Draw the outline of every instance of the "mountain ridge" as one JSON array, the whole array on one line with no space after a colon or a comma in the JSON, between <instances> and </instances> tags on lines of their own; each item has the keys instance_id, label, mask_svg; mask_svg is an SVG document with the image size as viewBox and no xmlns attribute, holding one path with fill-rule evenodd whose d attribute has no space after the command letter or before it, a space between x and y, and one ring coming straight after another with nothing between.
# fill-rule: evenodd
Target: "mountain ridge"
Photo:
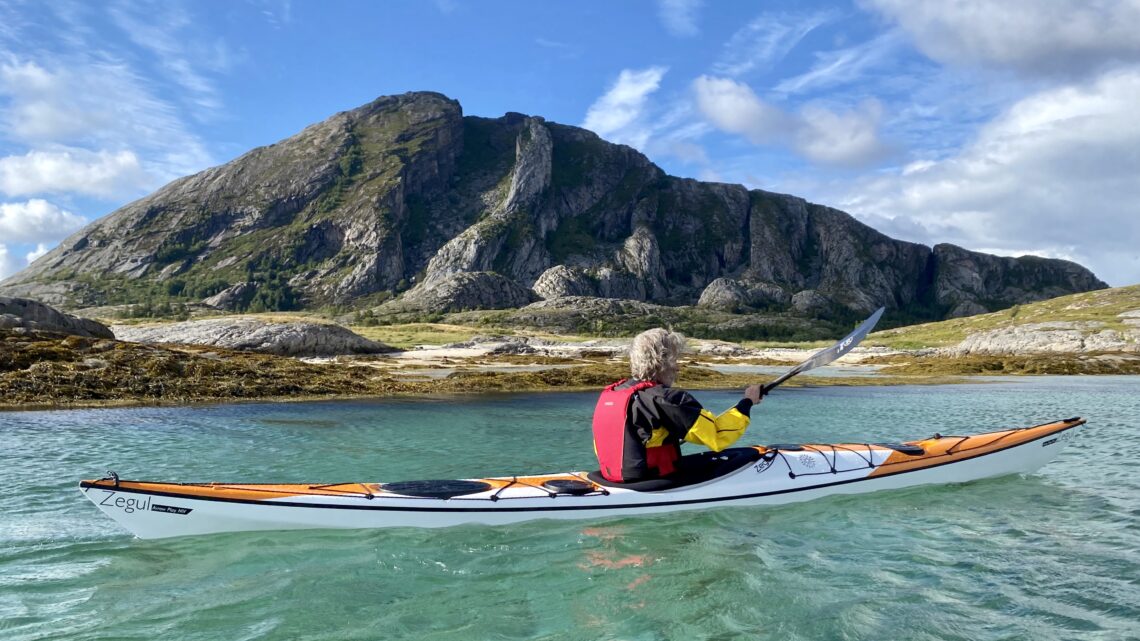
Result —
<instances>
[{"instance_id":1,"label":"mountain ridge","mask_svg":"<svg viewBox=\"0 0 1140 641\"><path fill-rule=\"evenodd\" d=\"M256 148L228 163L176 180L88 225L22 271L0 283L0 293L71 307L155 300L189 302L205 299L233 310L316 308L443 311L518 307L563 296L592 296L673 305L698 305L731 311L781 311L813 317L859 314L885 304L895 317L930 320L979 313L1066 294L1108 287L1081 265L1054 259L996 257L941 243L932 247L890 238L843 212L789 195L669 176L636 149L607 142L589 131L510 111L499 119L464 116L458 102L435 92L417 92L380 98L364 106L339 113L273 145Z\"/></svg>"}]
</instances>

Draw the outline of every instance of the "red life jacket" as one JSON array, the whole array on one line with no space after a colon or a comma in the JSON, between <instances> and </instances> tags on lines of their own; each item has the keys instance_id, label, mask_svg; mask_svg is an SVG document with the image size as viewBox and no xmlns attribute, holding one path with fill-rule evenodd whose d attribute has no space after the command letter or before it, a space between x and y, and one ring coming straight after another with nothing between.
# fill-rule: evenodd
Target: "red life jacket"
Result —
<instances>
[{"instance_id":1,"label":"red life jacket","mask_svg":"<svg viewBox=\"0 0 1140 641\"><path fill-rule=\"evenodd\" d=\"M613 482L624 482L623 471L629 460L630 448L640 448L644 445L633 435L629 423L629 410L634 394L657 384L651 381L642 381L624 389L614 389L626 383L626 378L605 388L598 401L593 417L593 430L594 444L603 477ZM675 445L666 445L660 447L646 448L645 457L647 467L656 469L657 473L663 476L674 471L673 464L679 454Z\"/></svg>"}]
</instances>

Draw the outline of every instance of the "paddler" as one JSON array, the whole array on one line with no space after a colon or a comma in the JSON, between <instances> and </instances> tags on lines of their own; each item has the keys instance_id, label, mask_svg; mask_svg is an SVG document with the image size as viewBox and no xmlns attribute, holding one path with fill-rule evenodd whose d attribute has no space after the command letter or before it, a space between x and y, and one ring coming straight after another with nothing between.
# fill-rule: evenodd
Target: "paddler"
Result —
<instances>
[{"instance_id":1,"label":"paddler","mask_svg":"<svg viewBox=\"0 0 1140 641\"><path fill-rule=\"evenodd\" d=\"M672 387L679 369L678 362L685 340L683 335L657 327L635 336L630 349L631 378L619 381L605 388L598 402L593 419L594 444L602 475L612 482L634 482L665 477L676 472L681 453L681 441L702 445L714 451L720 451L737 441L749 425L751 407L761 401L761 385L752 385L745 389L743 398L733 407L716 416L706 409L688 392Z\"/></svg>"}]
</instances>

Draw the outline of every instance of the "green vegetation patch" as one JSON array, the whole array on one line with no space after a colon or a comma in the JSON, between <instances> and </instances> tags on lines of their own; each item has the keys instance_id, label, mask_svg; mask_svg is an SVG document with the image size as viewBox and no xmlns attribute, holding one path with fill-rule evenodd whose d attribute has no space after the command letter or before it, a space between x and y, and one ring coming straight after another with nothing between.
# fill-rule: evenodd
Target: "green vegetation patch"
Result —
<instances>
[{"instance_id":1,"label":"green vegetation patch","mask_svg":"<svg viewBox=\"0 0 1140 641\"><path fill-rule=\"evenodd\" d=\"M410 349L420 345L441 345L467 341L478 335L486 335L486 330L480 328L468 326L430 323L411 323L386 326L367 326L353 325L349 329L366 338L401 349Z\"/></svg>"},{"instance_id":2,"label":"green vegetation patch","mask_svg":"<svg viewBox=\"0 0 1140 641\"><path fill-rule=\"evenodd\" d=\"M576 133L556 136L552 151L552 167L551 184L557 188L571 188L584 185L597 167L598 159L607 157L608 144L597 136ZM558 133L558 127L551 126L552 132Z\"/></svg>"},{"instance_id":3,"label":"green vegetation patch","mask_svg":"<svg viewBox=\"0 0 1140 641\"><path fill-rule=\"evenodd\" d=\"M563 263L569 256L588 254L595 250L597 246L597 241L594 234L589 227L589 221L585 215L570 217L562 221L556 230L547 235L545 240L547 248L555 263Z\"/></svg>"}]
</instances>

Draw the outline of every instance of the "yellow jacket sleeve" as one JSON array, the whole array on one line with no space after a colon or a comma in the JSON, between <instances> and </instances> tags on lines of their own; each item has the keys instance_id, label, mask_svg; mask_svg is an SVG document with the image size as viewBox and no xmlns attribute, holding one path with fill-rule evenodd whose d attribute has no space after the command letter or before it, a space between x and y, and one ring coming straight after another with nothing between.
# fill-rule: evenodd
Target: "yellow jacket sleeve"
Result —
<instances>
[{"instance_id":1,"label":"yellow jacket sleeve","mask_svg":"<svg viewBox=\"0 0 1140 641\"><path fill-rule=\"evenodd\" d=\"M702 409L696 420L683 439L687 442L702 445L714 451L721 451L736 442L743 434L750 423L750 418L735 407L733 407L715 417L709 410Z\"/></svg>"}]
</instances>

